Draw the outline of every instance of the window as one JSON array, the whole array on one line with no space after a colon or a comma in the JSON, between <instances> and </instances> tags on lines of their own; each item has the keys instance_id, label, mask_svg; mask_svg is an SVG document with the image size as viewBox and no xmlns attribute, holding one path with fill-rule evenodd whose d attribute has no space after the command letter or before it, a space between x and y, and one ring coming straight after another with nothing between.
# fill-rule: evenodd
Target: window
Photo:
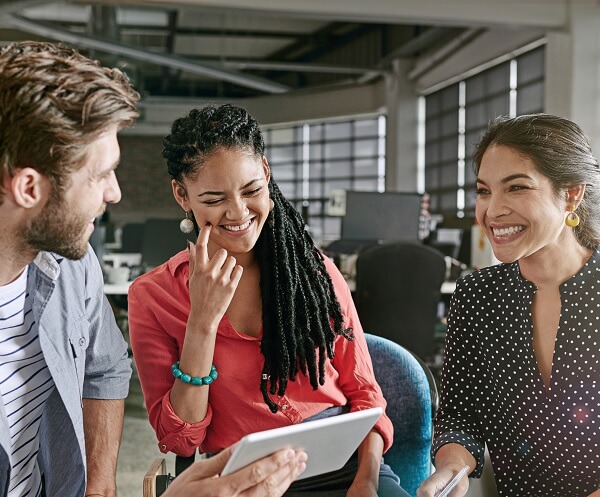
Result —
<instances>
[{"instance_id":1,"label":"window","mask_svg":"<svg viewBox=\"0 0 600 497\"><path fill-rule=\"evenodd\" d=\"M491 68L425 96L425 135L424 146L425 168L425 189L430 195L430 212L453 217L473 216L475 203L475 178L471 166L471 156L474 147L489 121L500 115L513 116L543 111L544 89L544 47L542 46L500 63Z\"/></svg>"},{"instance_id":2,"label":"window","mask_svg":"<svg viewBox=\"0 0 600 497\"><path fill-rule=\"evenodd\" d=\"M385 116L373 116L357 119L316 123L303 123L290 127L263 127L267 147L266 154L272 169L272 173L282 192L302 214L317 245L325 245L340 237L341 218L326 215L326 204L332 189L341 189L363 191L383 191L385 182Z\"/></svg>"}]
</instances>

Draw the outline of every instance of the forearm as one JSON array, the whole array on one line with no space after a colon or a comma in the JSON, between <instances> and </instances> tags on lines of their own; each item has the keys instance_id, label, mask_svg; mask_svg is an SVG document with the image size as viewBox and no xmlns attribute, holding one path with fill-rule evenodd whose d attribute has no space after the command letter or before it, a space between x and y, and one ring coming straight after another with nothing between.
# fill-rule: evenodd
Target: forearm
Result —
<instances>
[{"instance_id":1,"label":"forearm","mask_svg":"<svg viewBox=\"0 0 600 497\"><path fill-rule=\"evenodd\" d=\"M593 492L593 493L588 496L589 497L600 497L600 489Z\"/></svg>"},{"instance_id":2,"label":"forearm","mask_svg":"<svg viewBox=\"0 0 600 497\"><path fill-rule=\"evenodd\" d=\"M358 469L355 477L354 482L371 482L376 490L378 486L380 469L384 444L382 437L377 431L372 430L365 438L358 448Z\"/></svg>"},{"instance_id":3,"label":"forearm","mask_svg":"<svg viewBox=\"0 0 600 497\"><path fill-rule=\"evenodd\" d=\"M87 466L87 475L86 496L99 496L112 497L116 496L116 472L118 452L122 434L124 410L124 400L83 399L83 418Z\"/></svg>"},{"instance_id":4,"label":"forearm","mask_svg":"<svg viewBox=\"0 0 600 497\"><path fill-rule=\"evenodd\" d=\"M442 446L435 455L435 464L436 468L449 467L460 469L466 465L470 468L469 473L475 469L477 462L471 453L461 445L454 443L450 443Z\"/></svg>"},{"instance_id":5,"label":"forearm","mask_svg":"<svg viewBox=\"0 0 600 497\"><path fill-rule=\"evenodd\" d=\"M179 363L179 367L184 373L194 377L204 377L209 375L213 361L216 336L216 328L209 333L192 328L195 320L190 316ZM175 380L170 395L170 402L175 412L180 419L188 423L196 423L202 421L207 415L209 385L198 386L185 383L179 380ZM172 374L170 370L163 374Z\"/></svg>"}]
</instances>

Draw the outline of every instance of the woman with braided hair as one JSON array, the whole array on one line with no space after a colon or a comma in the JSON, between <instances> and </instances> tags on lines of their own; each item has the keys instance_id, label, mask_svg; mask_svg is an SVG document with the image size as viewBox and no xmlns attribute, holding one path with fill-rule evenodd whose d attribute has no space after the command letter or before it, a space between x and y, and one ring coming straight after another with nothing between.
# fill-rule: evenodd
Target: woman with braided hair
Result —
<instances>
[{"instance_id":1,"label":"woman with braided hair","mask_svg":"<svg viewBox=\"0 0 600 497\"><path fill-rule=\"evenodd\" d=\"M164 140L164 152L175 198L187 215L180 226L183 232L197 231L198 242L135 281L129 292L130 336L149 417L158 437L160 450L189 457L199 448L202 453L217 453L246 434L386 404L374 375L365 340L347 285L333 263L321 254L306 231L304 222L292 205L283 197L271 174L259 125L244 109L229 105L203 107L175 121L170 134ZM406 496L396 475L382 461L382 454L391 445L393 433L391 422L384 413L359 447L356 454L342 470L296 482L286 494L351 497Z\"/></svg>"}]
</instances>

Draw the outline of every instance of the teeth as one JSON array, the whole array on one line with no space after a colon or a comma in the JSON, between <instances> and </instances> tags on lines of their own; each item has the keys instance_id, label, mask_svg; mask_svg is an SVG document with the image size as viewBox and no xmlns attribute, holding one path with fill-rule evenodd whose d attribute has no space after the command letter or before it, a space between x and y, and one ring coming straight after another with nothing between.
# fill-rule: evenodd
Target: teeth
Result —
<instances>
[{"instance_id":1,"label":"teeth","mask_svg":"<svg viewBox=\"0 0 600 497\"><path fill-rule=\"evenodd\" d=\"M499 229L492 229L494 236L499 237L512 235L517 233L523 230L525 228L522 226L511 226L511 227Z\"/></svg>"},{"instance_id":2,"label":"teeth","mask_svg":"<svg viewBox=\"0 0 600 497\"><path fill-rule=\"evenodd\" d=\"M252 220L252 219L245 223L237 226L223 225L224 229L231 231L240 231L246 229L251 224Z\"/></svg>"}]
</instances>

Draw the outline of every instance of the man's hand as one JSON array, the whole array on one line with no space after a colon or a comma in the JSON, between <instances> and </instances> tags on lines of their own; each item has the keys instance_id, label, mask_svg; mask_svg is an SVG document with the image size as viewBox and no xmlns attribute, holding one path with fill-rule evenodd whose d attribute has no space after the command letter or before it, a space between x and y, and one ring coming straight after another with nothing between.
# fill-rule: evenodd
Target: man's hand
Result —
<instances>
[{"instance_id":1,"label":"man's hand","mask_svg":"<svg viewBox=\"0 0 600 497\"><path fill-rule=\"evenodd\" d=\"M162 497L279 497L283 495L289 486L306 467L307 455L303 452L295 452L291 449L285 449L249 465L234 473L221 477L219 475L232 453L232 449L228 448L212 458L201 460L196 462L174 480Z\"/></svg>"}]
</instances>

